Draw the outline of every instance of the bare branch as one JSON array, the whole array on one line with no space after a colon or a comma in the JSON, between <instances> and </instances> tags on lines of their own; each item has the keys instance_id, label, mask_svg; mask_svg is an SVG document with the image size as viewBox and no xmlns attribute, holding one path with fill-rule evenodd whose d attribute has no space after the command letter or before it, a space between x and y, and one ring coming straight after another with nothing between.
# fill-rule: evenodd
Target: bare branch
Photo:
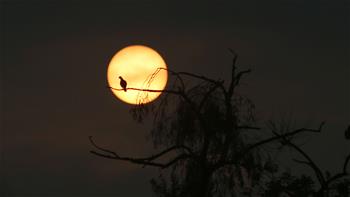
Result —
<instances>
[{"instance_id":1,"label":"bare branch","mask_svg":"<svg viewBox=\"0 0 350 197\"><path fill-rule=\"evenodd\" d=\"M173 146L162 151L154 155L147 157L143 158L139 158L123 157L120 156L114 152L104 148L99 147L94 141L93 142L92 136L89 136L90 141L94 147L101 151L107 153L103 153L94 151L90 151L90 154L91 153L98 156L110 159L126 161L136 164L138 164L146 166L151 166L163 168L166 168L170 166L178 161L182 159L189 158L193 154L191 150L187 147L183 146ZM189 152L189 154L185 153L180 154L171 160L165 163L154 162L152 161L176 149L183 149Z\"/></svg>"},{"instance_id":2,"label":"bare branch","mask_svg":"<svg viewBox=\"0 0 350 197\"><path fill-rule=\"evenodd\" d=\"M149 89L131 88L126 88L126 90L132 90L148 92L159 92L173 94L180 96L189 103L192 109L197 113L199 113L197 108L196 107L195 103L182 91L169 90L163 89L165 90L157 90ZM119 89L108 86L106 87L109 88L113 90L122 91L124 91L124 89Z\"/></svg>"},{"instance_id":3,"label":"bare branch","mask_svg":"<svg viewBox=\"0 0 350 197\"><path fill-rule=\"evenodd\" d=\"M165 70L169 72L173 75L175 75L178 80L180 81L181 85L182 91L185 91L185 84L182 78L178 73L167 68L160 67L156 69L159 70Z\"/></svg>"},{"instance_id":4,"label":"bare branch","mask_svg":"<svg viewBox=\"0 0 350 197\"><path fill-rule=\"evenodd\" d=\"M166 70L172 74L177 76L180 80L181 79L181 83L184 84L182 78L179 76L181 75L188 76L194 78L203 80L220 86L223 88L222 81L218 80L211 79L207 77L200 75L195 74L187 72L176 72L167 68L163 68L161 67L156 69L162 70Z\"/></svg>"},{"instance_id":5,"label":"bare branch","mask_svg":"<svg viewBox=\"0 0 350 197\"><path fill-rule=\"evenodd\" d=\"M295 160L295 162L307 165L310 165L310 162L306 161L299 160L297 159L293 159L294 162Z\"/></svg>"},{"instance_id":6,"label":"bare branch","mask_svg":"<svg viewBox=\"0 0 350 197\"><path fill-rule=\"evenodd\" d=\"M238 86L241 78L244 74L247 74L251 72L251 69L246 69L248 70L241 71L236 75L235 80L235 86Z\"/></svg>"},{"instance_id":7,"label":"bare branch","mask_svg":"<svg viewBox=\"0 0 350 197\"><path fill-rule=\"evenodd\" d=\"M185 154L181 154L176 157L173 159L165 163L154 162L147 160L135 158L127 157L113 157L113 156L100 153L93 151L91 151L89 152L98 156L110 159L125 161L131 162L132 163L141 165L146 166L151 166L155 167L166 168L170 166L180 160L183 159L189 158L189 155Z\"/></svg>"},{"instance_id":8,"label":"bare branch","mask_svg":"<svg viewBox=\"0 0 350 197\"><path fill-rule=\"evenodd\" d=\"M221 81L215 80L209 78L204 76L198 75L192 73L186 72L177 72L177 74L182 75L188 76L199 79L209 82L213 83L214 84L221 84Z\"/></svg>"},{"instance_id":9,"label":"bare branch","mask_svg":"<svg viewBox=\"0 0 350 197\"><path fill-rule=\"evenodd\" d=\"M349 174L346 169L350 159L350 153L345 160L343 168L343 172L336 174L327 180L323 186L319 189L318 193L321 193L328 188L329 188L330 185L335 181L339 179L343 178L347 176L349 176Z\"/></svg>"},{"instance_id":10,"label":"bare branch","mask_svg":"<svg viewBox=\"0 0 350 197\"><path fill-rule=\"evenodd\" d=\"M107 149L99 147L93 140L91 135L90 137L89 135L89 139L92 145L99 150L101 150L101 151L109 153L113 155L113 157L119 157L116 153Z\"/></svg>"},{"instance_id":11,"label":"bare branch","mask_svg":"<svg viewBox=\"0 0 350 197\"><path fill-rule=\"evenodd\" d=\"M266 139L256 143L249 146L245 152L249 151L257 147L268 143L274 141L279 140L286 137L293 136L299 133L304 132L321 132L321 130L325 122L322 122L319 127L318 129L301 128L293 131L291 132L285 133L281 135L272 137Z\"/></svg>"},{"instance_id":12,"label":"bare branch","mask_svg":"<svg viewBox=\"0 0 350 197\"><path fill-rule=\"evenodd\" d=\"M286 144L290 146L299 152L307 161L293 160L296 161L296 162L305 164L311 167L314 171L316 176L319 181L319 183L323 186L324 186L326 182L321 170L320 169L311 158L308 154L299 147L293 143L284 136L282 137L281 138L282 142L280 143ZM277 136L282 136L276 132L273 133Z\"/></svg>"},{"instance_id":13,"label":"bare branch","mask_svg":"<svg viewBox=\"0 0 350 197\"><path fill-rule=\"evenodd\" d=\"M240 129L254 130L259 130L262 128L250 126L244 125L241 126L237 126L237 129L242 130Z\"/></svg>"},{"instance_id":14,"label":"bare branch","mask_svg":"<svg viewBox=\"0 0 350 197\"><path fill-rule=\"evenodd\" d=\"M347 170L347 165L349 164L350 160L350 154L349 154L346 159L344 163L343 170L344 173L349 173Z\"/></svg>"},{"instance_id":15,"label":"bare branch","mask_svg":"<svg viewBox=\"0 0 350 197\"><path fill-rule=\"evenodd\" d=\"M339 173L335 175L334 176L327 180L325 186L329 187L331 184L333 182L339 179L350 175L346 173ZM325 188L321 188L321 190L324 190L326 187Z\"/></svg>"},{"instance_id":16,"label":"bare branch","mask_svg":"<svg viewBox=\"0 0 350 197\"><path fill-rule=\"evenodd\" d=\"M221 161L214 166L217 168L219 168L227 165L231 165L237 162L241 159L249 152L256 148L274 141L280 140L283 138L290 137L288 136L293 136L302 132L321 132L321 130L325 122L322 122L319 127L318 129L314 129L304 128L298 129L291 132L285 133L281 135L268 138L255 143L250 145L244 150L241 153L237 158L234 158L234 160L231 160Z\"/></svg>"},{"instance_id":17,"label":"bare branch","mask_svg":"<svg viewBox=\"0 0 350 197\"><path fill-rule=\"evenodd\" d=\"M228 91L227 99L232 97L234 90L235 85L235 81L236 73L235 75L236 69L236 62L238 58L238 56L236 52L231 49L228 50L232 53L233 57L232 61L231 76L231 81L229 86Z\"/></svg>"},{"instance_id":18,"label":"bare branch","mask_svg":"<svg viewBox=\"0 0 350 197\"><path fill-rule=\"evenodd\" d=\"M321 170L306 153L305 151L304 151L299 147L293 143L288 139L284 137L282 139L284 143L290 146L299 152L307 161L298 160L296 159L292 159L296 162L307 165L313 169L316 176L320 183L321 187L317 193L321 194L326 190L328 189L332 182L344 177L349 176L348 172L347 171L347 166L350 160L350 153L345 160L343 168L341 173L339 173L333 176L327 180L325 179ZM321 130L322 126L323 126L324 122L320 125L319 130ZM275 132L274 131L275 135L280 135Z\"/></svg>"},{"instance_id":19,"label":"bare branch","mask_svg":"<svg viewBox=\"0 0 350 197\"><path fill-rule=\"evenodd\" d=\"M182 92L173 90L165 90L167 89L161 90L146 89L136 88L126 88L126 90L134 90L138 91L151 92L157 92L168 93L180 95L182 94ZM124 91L124 89L120 88L120 89L108 86L106 87L109 88L113 90L120 91Z\"/></svg>"},{"instance_id":20,"label":"bare branch","mask_svg":"<svg viewBox=\"0 0 350 197\"><path fill-rule=\"evenodd\" d=\"M237 74L236 73L236 64L238 57L237 53L231 49L229 49L229 50L233 56L232 63L231 80L230 84L228 89L227 98L231 99L232 96L234 92L235 87L238 86L241 78L244 74L247 74L251 72L251 69L249 69L241 71Z\"/></svg>"},{"instance_id":21,"label":"bare branch","mask_svg":"<svg viewBox=\"0 0 350 197\"><path fill-rule=\"evenodd\" d=\"M347 168L346 170L348 164L350 160L350 153L345 160L343 168L343 172L337 174L332 177L328 180L327 179L327 183L326 181L327 185L328 185L332 184L330 183L340 178L347 176L349 176L349 173L347 172Z\"/></svg>"},{"instance_id":22,"label":"bare branch","mask_svg":"<svg viewBox=\"0 0 350 197\"><path fill-rule=\"evenodd\" d=\"M227 49L230 51L233 56L232 63L231 78L232 78L231 85L229 86L233 85L234 81L235 80L233 80L235 76L236 62L238 58L238 54L233 50L231 48Z\"/></svg>"}]
</instances>

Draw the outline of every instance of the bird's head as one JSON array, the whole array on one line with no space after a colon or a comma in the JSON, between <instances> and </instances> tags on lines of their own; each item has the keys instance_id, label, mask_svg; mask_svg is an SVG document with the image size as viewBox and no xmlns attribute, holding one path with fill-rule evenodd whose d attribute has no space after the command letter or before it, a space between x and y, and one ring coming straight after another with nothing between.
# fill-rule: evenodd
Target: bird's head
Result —
<instances>
[{"instance_id":1,"label":"bird's head","mask_svg":"<svg viewBox=\"0 0 350 197\"><path fill-rule=\"evenodd\" d=\"M119 75L119 79L122 79L121 75L120 77Z\"/></svg>"}]
</instances>

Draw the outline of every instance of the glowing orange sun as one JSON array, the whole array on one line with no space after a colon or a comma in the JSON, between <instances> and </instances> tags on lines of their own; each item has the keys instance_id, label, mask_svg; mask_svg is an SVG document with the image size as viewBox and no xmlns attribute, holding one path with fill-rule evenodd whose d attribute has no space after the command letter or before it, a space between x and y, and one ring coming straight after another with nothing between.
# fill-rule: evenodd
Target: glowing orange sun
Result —
<instances>
[{"instance_id":1,"label":"glowing orange sun","mask_svg":"<svg viewBox=\"0 0 350 197\"><path fill-rule=\"evenodd\" d=\"M121 76L127 83L127 88L143 89L162 90L165 88L168 76L166 68L167 68L166 64L162 57L153 49L142 45L133 45L124 48L117 52L110 61L107 72L107 79L112 91L116 97L125 102L131 104L148 103L156 99L162 92L151 92L127 89L127 91L123 91L120 83L121 79L118 77Z\"/></svg>"}]
</instances>

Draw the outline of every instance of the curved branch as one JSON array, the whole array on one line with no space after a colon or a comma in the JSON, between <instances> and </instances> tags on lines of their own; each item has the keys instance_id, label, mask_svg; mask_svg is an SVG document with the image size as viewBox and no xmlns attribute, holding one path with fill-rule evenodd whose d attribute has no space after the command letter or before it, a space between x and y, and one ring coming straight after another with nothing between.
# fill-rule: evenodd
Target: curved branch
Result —
<instances>
[{"instance_id":1,"label":"curved branch","mask_svg":"<svg viewBox=\"0 0 350 197\"><path fill-rule=\"evenodd\" d=\"M350 153L346 158L343 167L342 172L337 174L333 176L327 180L325 179L321 170L306 153L305 151L304 151L299 147L293 143L288 139L284 137L282 139L284 144L286 144L290 146L299 152L307 161L303 161L295 159L292 159L296 162L310 166L313 170L321 186L322 187L318 190L317 194L321 194L326 190L328 189L332 182L349 175L347 171L347 166L350 160ZM324 124L321 124L319 129L320 131L323 125ZM275 135L280 135L275 132L274 131Z\"/></svg>"},{"instance_id":2,"label":"curved branch","mask_svg":"<svg viewBox=\"0 0 350 197\"><path fill-rule=\"evenodd\" d=\"M162 151L154 155L152 155L148 157L142 158L122 157L117 154L113 151L103 148L99 146L93 141L92 136L89 136L89 139L92 145L99 150L103 152L101 153L102 152L90 151L90 153L91 153L98 156L110 159L126 161L136 164L138 164L146 166L151 166L163 168L166 168L170 166L180 160L183 159L191 157L193 153L192 152L188 147L182 146L173 146ZM152 161L176 149L183 149L189 152L189 154L184 153L180 154L171 160L165 163L154 162Z\"/></svg>"},{"instance_id":3,"label":"curved branch","mask_svg":"<svg viewBox=\"0 0 350 197\"><path fill-rule=\"evenodd\" d=\"M244 74L247 74L251 72L251 69L246 69L248 70L241 71L236 75L235 80L235 86L238 86L241 78Z\"/></svg>"},{"instance_id":4,"label":"curved branch","mask_svg":"<svg viewBox=\"0 0 350 197\"><path fill-rule=\"evenodd\" d=\"M187 72L182 72L184 71L178 72L176 72L167 68L166 68L158 67L160 68L156 68L160 70L165 70L170 72L172 74L176 75L180 76L178 75L183 75L199 79L216 84L220 83L221 82L213 79L211 79L209 78L204 76L191 73Z\"/></svg>"},{"instance_id":5,"label":"curved branch","mask_svg":"<svg viewBox=\"0 0 350 197\"><path fill-rule=\"evenodd\" d=\"M320 169L306 153L300 147L296 146L296 145L285 138L283 138L283 141L288 145L292 147L300 153L307 161L301 161L296 159L292 159L296 162L304 164L309 166L313 169L316 176L319 182L322 187L326 185L326 181L323 175L321 170Z\"/></svg>"},{"instance_id":6,"label":"curved branch","mask_svg":"<svg viewBox=\"0 0 350 197\"><path fill-rule=\"evenodd\" d=\"M302 132L321 132L322 128L325 123L326 122L322 122L319 127L318 129L301 128L281 135L268 138L255 143L250 145L244 150L241 153L237 158L234 158L234 160L221 161L215 165L216 168L220 168L225 166L227 165L231 165L237 162L241 159L249 152L258 147L281 139L286 137L293 136Z\"/></svg>"},{"instance_id":7,"label":"curved branch","mask_svg":"<svg viewBox=\"0 0 350 197\"><path fill-rule=\"evenodd\" d=\"M256 143L251 145L247 148L245 152L247 152L257 147L271 142L274 141L287 137L296 135L297 134L303 132L321 132L322 128L325 123L326 122L322 122L319 127L318 129L301 128L278 136L271 137Z\"/></svg>"},{"instance_id":8,"label":"curved branch","mask_svg":"<svg viewBox=\"0 0 350 197\"><path fill-rule=\"evenodd\" d=\"M224 86L223 85L223 81L219 80L215 80L201 75L197 75L192 73L186 72L176 72L172 70L165 68L159 68L157 69L165 70L169 71L171 74L175 75L179 78L181 82L183 87L184 87L184 84L182 78L180 76L182 75L198 79L209 82L217 86L222 90L224 94L226 94L226 90Z\"/></svg>"},{"instance_id":9,"label":"curved branch","mask_svg":"<svg viewBox=\"0 0 350 197\"><path fill-rule=\"evenodd\" d=\"M171 74L176 76L179 81L180 81L183 92L185 89L185 85L183 80L180 75L176 72L169 69L168 68L158 67L157 70L165 70L171 73Z\"/></svg>"},{"instance_id":10,"label":"curved branch","mask_svg":"<svg viewBox=\"0 0 350 197\"><path fill-rule=\"evenodd\" d=\"M335 175L326 181L326 185L329 186L330 184L338 179L342 178L346 176L349 176L349 172L347 172L347 168L346 170L348 163L349 165L350 157L350 153L345 160L343 168L343 171L342 172ZM325 188L321 188L321 190L323 189Z\"/></svg>"},{"instance_id":11,"label":"curved branch","mask_svg":"<svg viewBox=\"0 0 350 197\"><path fill-rule=\"evenodd\" d=\"M198 75L192 73L186 72L177 72L177 74L182 75L188 76L199 79L209 82L213 83L214 84L221 84L221 82L216 80L214 80L204 76ZM172 72L174 72L173 70Z\"/></svg>"},{"instance_id":12,"label":"curved branch","mask_svg":"<svg viewBox=\"0 0 350 197\"><path fill-rule=\"evenodd\" d=\"M299 147L293 143L292 144L291 140L286 138L286 136L282 136L278 133L274 131L272 131L276 136L277 137L281 137L279 138L283 141L280 143L285 144L293 148L303 156L307 161L302 161L294 159L294 161L295 161L299 163L305 164L309 166L313 169L318 180L322 187L325 186L326 182L321 170L320 169L306 152ZM324 122L322 122L318 130L315 131L320 131L322 127L324 124Z\"/></svg>"},{"instance_id":13,"label":"curved branch","mask_svg":"<svg viewBox=\"0 0 350 197\"><path fill-rule=\"evenodd\" d=\"M92 136L89 136L90 143L96 148L101 151L104 152L105 152L109 153L113 155L113 157L119 157L116 153L107 149L103 148L102 148L95 143L92 138Z\"/></svg>"},{"instance_id":14,"label":"curved branch","mask_svg":"<svg viewBox=\"0 0 350 197\"><path fill-rule=\"evenodd\" d=\"M327 180L325 185L328 186L333 182L337 180L338 179L342 178L346 176L349 176L349 174L345 173L339 173L335 175L334 176ZM323 190L326 188L321 188L321 190Z\"/></svg>"}]
</instances>

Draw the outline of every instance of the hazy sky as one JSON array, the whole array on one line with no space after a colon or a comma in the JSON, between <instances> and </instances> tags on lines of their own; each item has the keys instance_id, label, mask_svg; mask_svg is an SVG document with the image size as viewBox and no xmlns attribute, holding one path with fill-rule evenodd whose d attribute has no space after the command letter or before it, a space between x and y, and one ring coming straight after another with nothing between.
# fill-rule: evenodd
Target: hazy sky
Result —
<instances>
[{"instance_id":1,"label":"hazy sky","mask_svg":"<svg viewBox=\"0 0 350 197\"><path fill-rule=\"evenodd\" d=\"M114 53L125 46L133 44L144 44L156 49L164 58L172 70L194 72L219 79L227 79L232 57L226 48L236 49L240 56L238 62L242 69L252 67L253 73L245 79L241 90L243 94L250 96L256 104L259 117L263 120L291 114L300 125L317 126L322 119L327 121L323 133L307 139L309 143L304 147L323 169L338 170L350 146L343 138L344 130L350 123L350 1L325 0L321 1L286 0L282 1L217 1L209 3L205 1L189 3L185 1L112 1L0 0L1 78L0 195L17 196L29 195L60 196L112 195L117 196L151 196L149 181L158 171L151 168L143 168L125 163L96 157L88 153L93 147L89 144L88 136L93 135L98 143L125 155L142 156L152 152L151 143L145 139L151 126L147 123L137 125L129 112L130 106L117 100L105 86L107 65Z\"/></svg>"}]
</instances>

